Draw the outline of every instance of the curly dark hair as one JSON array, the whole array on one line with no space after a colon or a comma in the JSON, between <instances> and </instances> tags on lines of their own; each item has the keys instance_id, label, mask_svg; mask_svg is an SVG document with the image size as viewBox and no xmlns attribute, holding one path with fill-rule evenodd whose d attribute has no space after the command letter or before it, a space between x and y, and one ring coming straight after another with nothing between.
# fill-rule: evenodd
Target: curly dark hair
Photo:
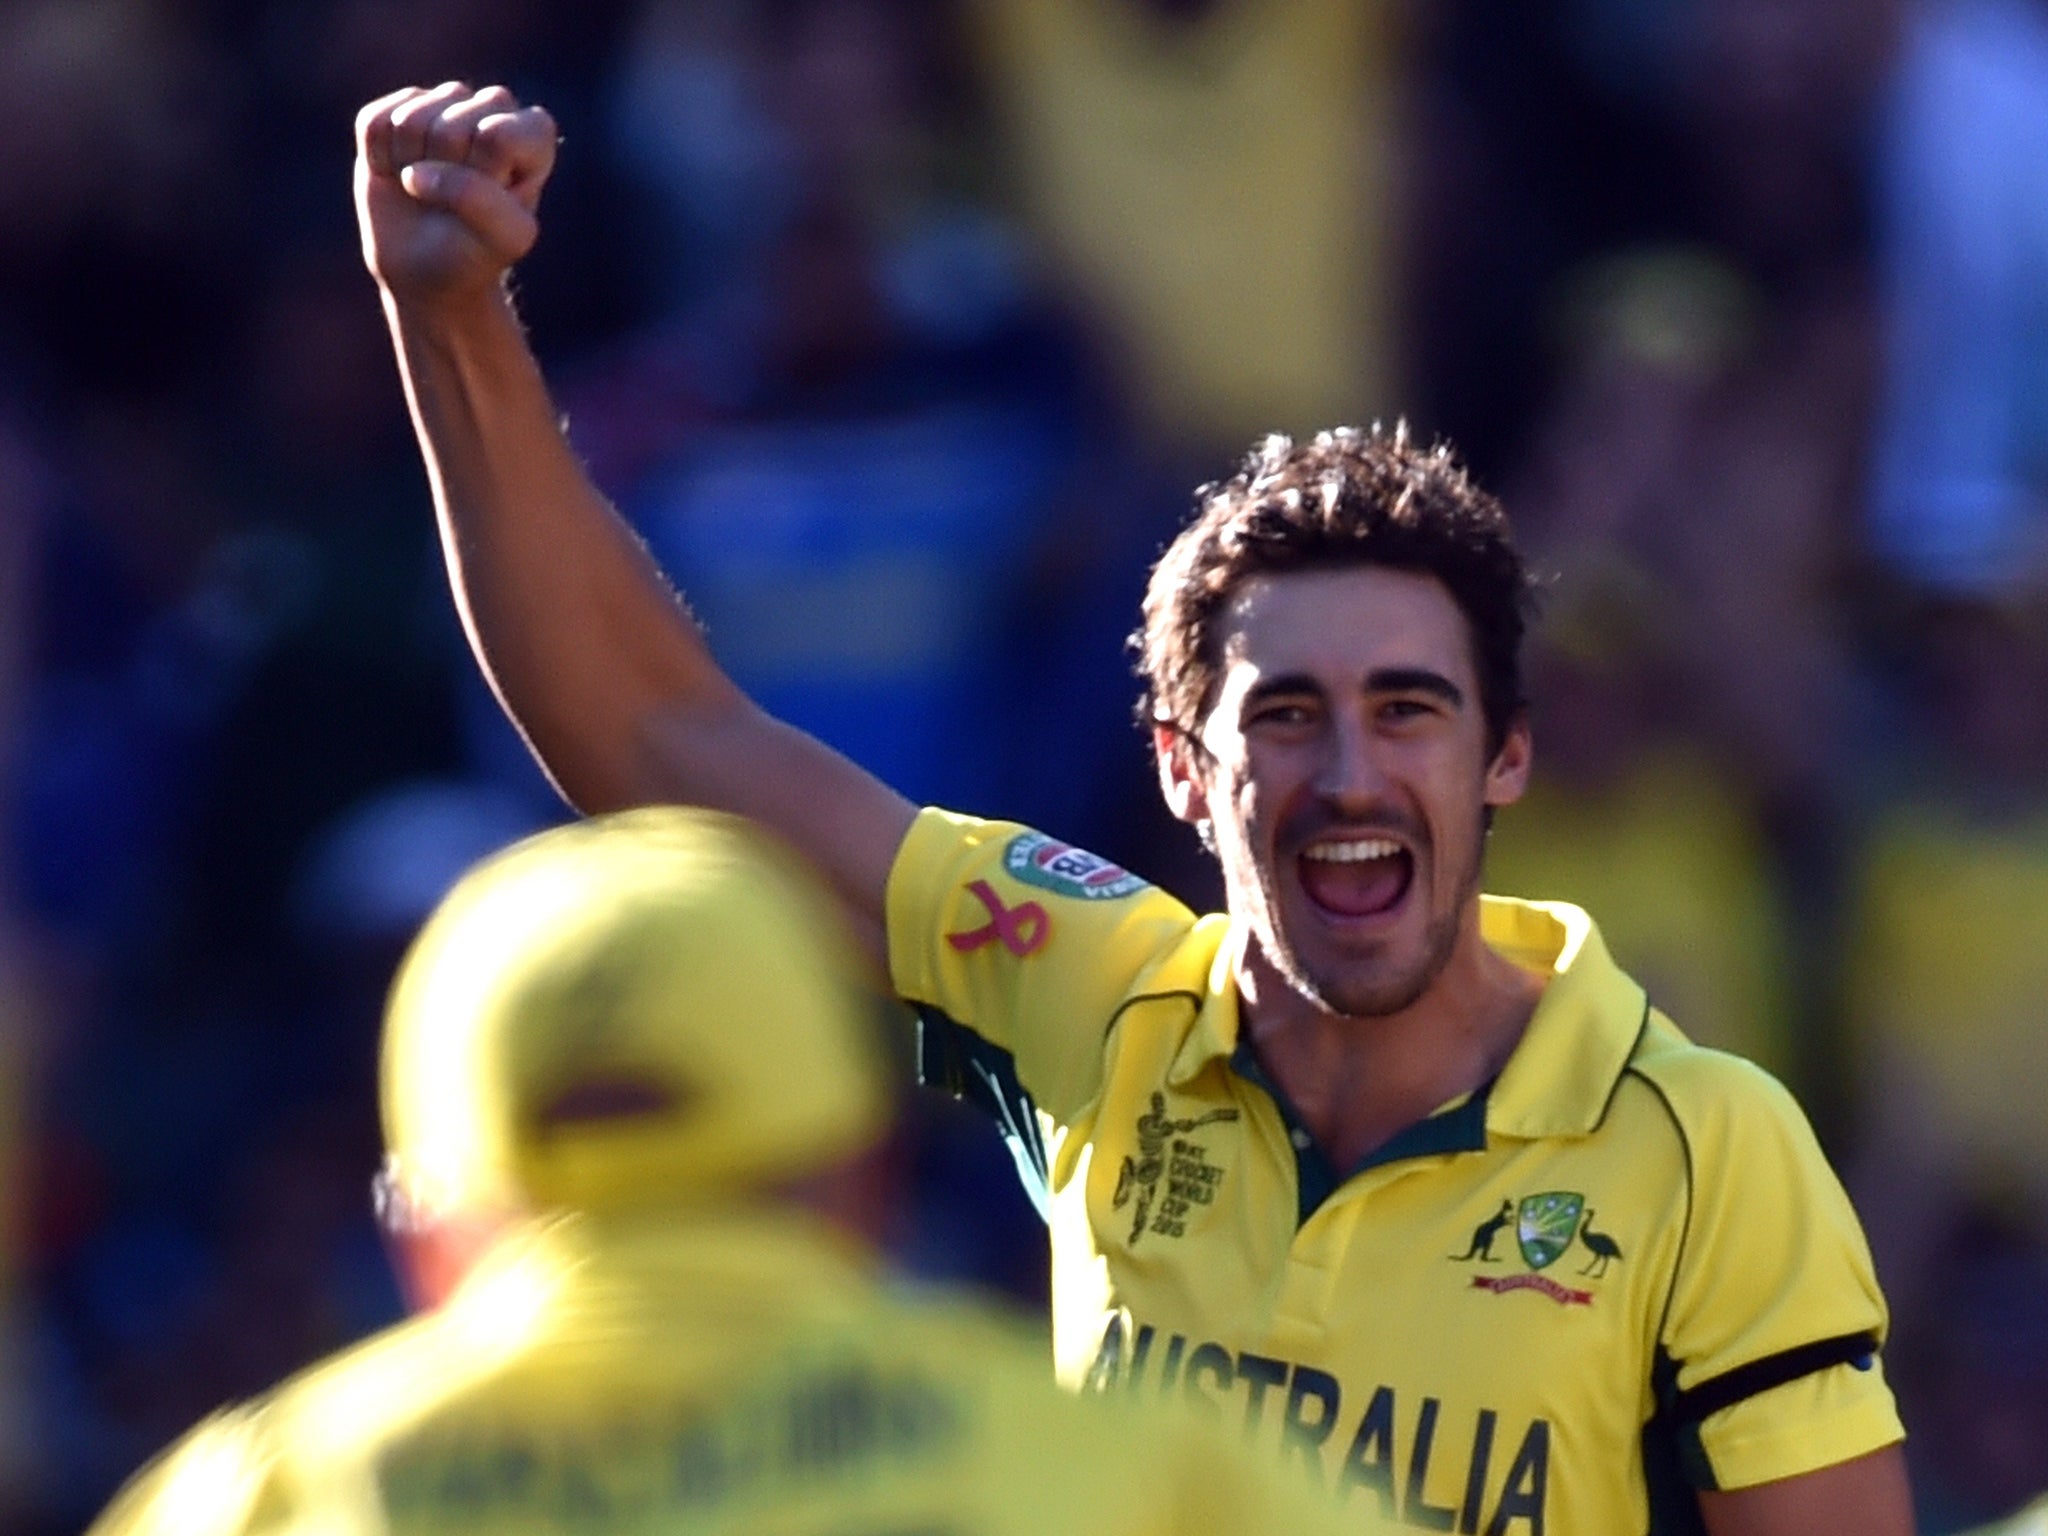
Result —
<instances>
[{"instance_id":1,"label":"curly dark hair","mask_svg":"<svg viewBox=\"0 0 2048 1536\"><path fill-rule=\"evenodd\" d=\"M1198 489L1195 514L1154 566L1143 602L1143 623L1131 640L1146 689L1139 705L1143 719L1193 735L1213 700L1220 666L1218 617L1241 581L1257 574L1369 564L1429 574L1441 581L1463 612L1471 635L1490 752L1497 752L1524 703L1519 650L1534 608L1534 589L1500 504L1475 484L1448 444L1418 447L1402 422L1390 429L1337 428L1299 445L1285 435L1270 436L1247 455L1234 477Z\"/></svg>"}]
</instances>

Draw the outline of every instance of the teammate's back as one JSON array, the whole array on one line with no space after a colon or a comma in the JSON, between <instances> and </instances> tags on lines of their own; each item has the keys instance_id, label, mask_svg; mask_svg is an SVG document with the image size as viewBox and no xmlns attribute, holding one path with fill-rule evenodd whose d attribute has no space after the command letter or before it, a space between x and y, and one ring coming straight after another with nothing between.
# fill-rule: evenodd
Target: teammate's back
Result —
<instances>
[{"instance_id":1,"label":"teammate's back","mask_svg":"<svg viewBox=\"0 0 2048 1536\"><path fill-rule=\"evenodd\" d=\"M1053 1388L1048 1346L985 1304L892 1281L863 1237L860 1213L873 1208L889 1101L873 1030L825 897L777 850L732 817L653 809L541 834L469 875L430 922L395 985L384 1044L385 1212L427 1311L204 1423L129 1485L103 1516L93 1536L254 1533L769 1532L800 1536L1019 1535L1336 1530L1335 1512L1219 1427L1128 1399L1075 1399Z\"/></svg>"},{"instance_id":2,"label":"teammate's back","mask_svg":"<svg viewBox=\"0 0 2048 1536\"><path fill-rule=\"evenodd\" d=\"M325 1529L339 1532L744 1531L819 1536L946 1531L975 1536L1315 1529L1332 1518L1306 1491L1252 1468L1220 1429L1171 1420L1119 1399L1073 1398L1049 1390L1046 1356L996 1314L957 1300L892 1295L847 1248L817 1226L738 1216L675 1230L566 1219L501 1246L445 1306L314 1369L261 1400L211 1419L125 1493L96 1528L97 1534Z\"/></svg>"}]
</instances>

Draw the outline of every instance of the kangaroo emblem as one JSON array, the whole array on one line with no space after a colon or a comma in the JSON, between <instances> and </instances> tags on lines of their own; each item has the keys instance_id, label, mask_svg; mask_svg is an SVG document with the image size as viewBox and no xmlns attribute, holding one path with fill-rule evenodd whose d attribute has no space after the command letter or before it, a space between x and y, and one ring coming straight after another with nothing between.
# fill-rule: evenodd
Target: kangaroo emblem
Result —
<instances>
[{"instance_id":1,"label":"kangaroo emblem","mask_svg":"<svg viewBox=\"0 0 2048 1536\"><path fill-rule=\"evenodd\" d=\"M1477 1259L1484 1262L1499 1262L1491 1249L1499 1234L1513 1221L1514 1204L1504 1199L1497 1214L1477 1225L1473 1232L1470 1244L1463 1254L1450 1256L1453 1260L1463 1262Z\"/></svg>"}]
</instances>

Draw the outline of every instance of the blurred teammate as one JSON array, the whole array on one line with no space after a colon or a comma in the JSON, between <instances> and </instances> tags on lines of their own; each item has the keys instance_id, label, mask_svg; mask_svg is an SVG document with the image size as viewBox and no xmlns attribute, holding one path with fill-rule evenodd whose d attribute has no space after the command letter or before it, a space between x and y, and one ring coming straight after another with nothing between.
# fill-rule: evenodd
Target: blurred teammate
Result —
<instances>
[{"instance_id":1,"label":"blurred teammate","mask_svg":"<svg viewBox=\"0 0 2048 1536\"><path fill-rule=\"evenodd\" d=\"M1338 1529L1329 1512L1214 1428L1060 1394L1012 1324L968 1303L889 1293L866 1237L891 1108L878 1035L829 902L786 855L734 817L655 808L543 833L478 866L437 910L401 970L387 1014L382 1083L389 1156L379 1189L417 1300L437 1308L331 1359L261 1399L209 1419L122 1493L94 1530L115 1533L522 1531L1124 1533Z\"/></svg>"},{"instance_id":2,"label":"blurred teammate","mask_svg":"<svg viewBox=\"0 0 2048 1536\"><path fill-rule=\"evenodd\" d=\"M1895 1536L1911 1527L1897 1416L1876 1357L1887 1319L1855 1218L1790 1097L1754 1067L1692 1046L1611 961L1583 912L1479 896L1485 825L1523 790L1531 753L1518 672L1528 581L1499 509L1443 454L1376 432L1271 441L1202 505L1153 575L1143 639L1149 710L1165 795L1219 857L1229 912L1202 919L1126 872L1031 829L926 810L760 710L719 670L686 613L569 453L501 279L532 244L556 132L545 112L455 84L380 99L359 115L358 208L439 506L458 602L483 666L558 784L584 810L674 799L738 810L773 826L824 868L899 992L923 1014L925 1076L982 1100L1036 1167L1053 1234L1055 1356L1064 1379L1218 1406L1358 1518L1477 1534L1707 1529L1721 1536ZM1495 1242L1472 1240L1506 1208Z\"/></svg>"}]
</instances>

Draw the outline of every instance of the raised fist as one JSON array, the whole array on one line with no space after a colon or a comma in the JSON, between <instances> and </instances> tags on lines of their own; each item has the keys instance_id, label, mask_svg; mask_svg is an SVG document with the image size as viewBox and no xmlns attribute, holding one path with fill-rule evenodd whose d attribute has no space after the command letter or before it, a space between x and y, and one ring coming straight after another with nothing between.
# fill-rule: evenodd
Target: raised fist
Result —
<instances>
[{"instance_id":1,"label":"raised fist","mask_svg":"<svg viewBox=\"0 0 2048 1536\"><path fill-rule=\"evenodd\" d=\"M476 90L459 81L428 89L408 88L370 102L356 116L355 196L366 265L394 298L430 301L463 297L495 286L506 270L530 250L538 236L537 204L555 157L558 129L549 114L538 106L523 106L502 85Z\"/></svg>"}]
</instances>

